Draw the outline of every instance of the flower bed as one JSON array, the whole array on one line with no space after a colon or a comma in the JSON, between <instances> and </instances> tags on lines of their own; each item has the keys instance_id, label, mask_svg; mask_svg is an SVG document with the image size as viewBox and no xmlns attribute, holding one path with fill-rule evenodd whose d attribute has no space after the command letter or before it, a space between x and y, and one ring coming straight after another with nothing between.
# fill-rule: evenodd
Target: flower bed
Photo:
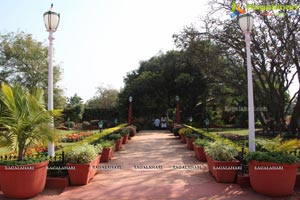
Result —
<instances>
[{"instance_id":1,"label":"flower bed","mask_svg":"<svg viewBox=\"0 0 300 200\"><path fill-rule=\"evenodd\" d=\"M93 134L92 132L78 132L80 133L76 133L68 134L64 135L61 139L61 142L77 142L84 139L85 138Z\"/></svg>"}]
</instances>

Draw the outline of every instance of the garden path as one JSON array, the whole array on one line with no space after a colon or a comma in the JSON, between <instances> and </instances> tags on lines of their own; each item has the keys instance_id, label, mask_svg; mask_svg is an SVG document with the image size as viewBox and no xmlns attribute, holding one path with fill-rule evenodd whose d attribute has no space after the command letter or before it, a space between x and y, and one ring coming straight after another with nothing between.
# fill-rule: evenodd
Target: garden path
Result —
<instances>
[{"instance_id":1,"label":"garden path","mask_svg":"<svg viewBox=\"0 0 300 200\"><path fill-rule=\"evenodd\" d=\"M132 200L205 200L209 199L218 200L269 200L273 199L255 193L249 188L241 188L236 184L230 184L216 183L208 171L206 163L199 162L195 157L193 151L187 150L186 146L177 139L168 131L141 131L124 146L122 151L115 153L113 159L109 162L100 166L115 167L122 169L106 170L99 170L97 175L92 179L88 185L67 187L62 193L52 190L46 190L41 194L32 199L36 200ZM280 199L291 200L300 199L299 188L293 195L287 198ZM182 169L174 169L182 166L189 167L194 167L194 170ZM148 168L157 168L155 169L139 169L137 168Z\"/></svg>"}]
</instances>

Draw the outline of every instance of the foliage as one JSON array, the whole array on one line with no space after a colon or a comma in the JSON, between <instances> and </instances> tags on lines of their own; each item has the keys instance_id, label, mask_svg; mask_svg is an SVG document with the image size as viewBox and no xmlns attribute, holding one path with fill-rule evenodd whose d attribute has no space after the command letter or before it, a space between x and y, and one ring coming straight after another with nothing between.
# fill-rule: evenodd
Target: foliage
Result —
<instances>
[{"instance_id":1,"label":"foliage","mask_svg":"<svg viewBox=\"0 0 300 200\"><path fill-rule=\"evenodd\" d=\"M87 121L83 121L82 124L82 129L85 130L89 129L90 125L91 124Z\"/></svg>"},{"instance_id":2,"label":"foliage","mask_svg":"<svg viewBox=\"0 0 300 200\"><path fill-rule=\"evenodd\" d=\"M182 51L169 51L165 53L161 53L145 61L141 61L138 69L127 74L124 80L125 84L124 89L120 92L119 99L119 106L123 116L125 117L127 113L128 103L128 97L133 95L134 101L135 117L140 118L145 118L145 120L150 126L155 117L165 115L168 110L176 106L175 96L179 94L181 101L182 119L185 120L194 112L201 97L205 91L206 84L200 71L199 66L190 63L185 55Z\"/></svg>"},{"instance_id":3,"label":"foliage","mask_svg":"<svg viewBox=\"0 0 300 200\"><path fill-rule=\"evenodd\" d=\"M116 107L117 106L118 98L119 91L110 87L99 86L97 89L97 91L96 96L91 99L88 100L85 106L89 108L96 108L105 109L109 109L109 110Z\"/></svg>"},{"instance_id":4,"label":"foliage","mask_svg":"<svg viewBox=\"0 0 300 200\"><path fill-rule=\"evenodd\" d=\"M111 134L110 136L109 134L109 138L108 136L109 140L117 141L115 140L120 140L122 138L121 134Z\"/></svg>"},{"instance_id":5,"label":"foliage","mask_svg":"<svg viewBox=\"0 0 300 200\"><path fill-rule=\"evenodd\" d=\"M0 106L0 126L4 128L0 132L0 144L8 147L18 152L18 160L23 160L27 148L35 144L39 144L42 142L46 143L49 141L53 141L54 137L54 131L49 127L52 117L51 113L46 110L44 105L43 98L43 89L37 89L33 90L32 94L25 89L18 85L11 87L3 83L2 82L1 94L0 98L1 102Z\"/></svg>"},{"instance_id":6,"label":"foliage","mask_svg":"<svg viewBox=\"0 0 300 200\"><path fill-rule=\"evenodd\" d=\"M98 154L100 154L102 152L103 148L103 146L99 143L95 145L94 146Z\"/></svg>"},{"instance_id":7,"label":"foliage","mask_svg":"<svg viewBox=\"0 0 300 200\"><path fill-rule=\"evenodd\" d=\"M193 132L193 130L189 128L182 128L177 132L181 135L185 135L194 133Z\"/></svg>"},{"instance_id":8,"label":"foliage","mask_svg":"<svg viewBox=\"0 0 300 200\"><path fill-rule=\"evenodd\" d=\"M87 144L85 144L81 146L77 146L70 151L66 153L66 161L67 163L78 164L84 164L89 163L98 156L98 149L96 149L93 145Z\"/></svg>"},{"instance_id":9,"label":"foliage","mask_svg":"<svg viewBox=\"0 0 300 200\"><path fill-rule=\"evenodd\" d=\"M128 134L130 134L130 128L126 127L121 130L121 135L124 136Z\"/></svg>"},{"instance_id":10,"label":"foliage","mask_svg":"<svg viewBox=\"0 0 300 200\"><path fill-rule=\"evenodd\" d=\"M101 141L101 143L99 144L101 144L103 148L109 148L114 146L114 142L110 140L103 140L105 141Z\"/></svg>"},{"instance_id":11,"label":"foliage","mask_svg":"<svg viewBox=\"0 0 300 200\"><path fill-rule=\"evenodd\" d=\"M272 139L257 139L256 142L260 145L266 150L271 152L290 153L295 151L300 148L300 141L296 139L289 140L283 141L283 139L279 134L278 136Z\"/></svg>"},{"instance_id":12,"label":"foliage","mask_svg":"<svg viewBox=\"0 0 300 200\"><path fill-rule=\"evenodd\" d=\"M185 137L191 139L196 139L200 137L201 137L201 135L193 132L191 133L189 133L185 134Z\"/></svg>"},{"instance_id":13,"label":"foliage","mask_svg":"<svg viewBox=\"0 0 300 200\"><path fill-rule=\"evenodd\" d=\"M39 163L47 160L47 159L46 155L45 157L37 158L28 158L21 161L17 160L4 160L0 161L0 165L11 166L27 165L30 164Z\"/></svg>"},{"instance_id":14,"label":"foliage","mask_svg":"<svg viewBox=\"0 0 300 200\"><path fill-rule=\"evenodd\" d=\"M196 146L205 147L209 145L210 143L210 141L206 139L203 139L200 138L196 139L194 143Z\"/></svg>"},{"instance_id":15,"label":"foliage","mask_svg":"<svg viewBox=\"0 0 300 200\"><path fill-rule=\"evenodd\" d=\"M75 128L75 122L71 121L67 121L63 124L67 127L70 127L71 129Z\"/></svg>"},{"instance_id":16,"label":"foliage","mask_svg":"<svg viewBox=\"0 0 300 200\"><path fill-rule=\"evenodd\" d=\"M246 159L249 163L252 160L260 161L265 162L271 162L283 164L289 164L298 163L300 159L295 156L280 152L261 152L257 151L255 152L251 152L247 155Z\"/></svg>"},{"instance_id":17,"label":"foliage","mask_svg":"<svg viewBox=\"0 0 300 200\"><path fill-rule=\"evenodd\" d=\"M86 121L90 121L92 120L99 119L96 121L103 120L108 120L112 121L119 118L119 114L117 109L115 108L94 108L86 107L85 106L83 115L82 120ZM91 126L93 126L92 123Z\"/></svg>"},{"instance_id":18,"label":"foliage","mask_svg":"<svg viewBox=\"0 0 300 200\"><path fill-rule=\"evenodd\" d=\"M19 32L17 33L11 33L0 35L0 82L4 82L12 85L17 84L21 85L26 88L30 91L37 87L44 89L46 92L48 85L48 46L44 45L40 42L34 40L31 34L27 34L23 32ZM59 65L55 65L53 73L54 89L54 106L56 109L64 107L66 103L66 99L62 89L58 87L57 83L61 78L61 69ZM47 98L47 93L44 97L45 101Z\"/></svg>"},{"instance_id":19,"label":"foliage","mask_svg":"<svg viewBox=\"0 0 300 200\"><path fill-rule=\"evenodd\" d=\"M230 145L225 145L220 141L216 141L205 147L205 151L208 155L212 157L213 160L220 161L231 161L235 160L235 156L239 155L238 154L238 152L234 146Z\"/></svg>"}]
</instances>

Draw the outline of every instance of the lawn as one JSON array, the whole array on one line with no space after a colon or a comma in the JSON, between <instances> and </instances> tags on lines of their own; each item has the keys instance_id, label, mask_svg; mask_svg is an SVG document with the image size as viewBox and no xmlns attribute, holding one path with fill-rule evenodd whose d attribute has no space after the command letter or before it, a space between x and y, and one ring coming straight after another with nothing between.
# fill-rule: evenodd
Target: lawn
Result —
<instances>
[{"instance_id":1,"label":"lawn","mask_svg":"<svg viewBox=\"0 0 300 200\"><path fill-rule=\"evenodd\" d=\"M210 128L208 129L209 133L213 133L217 134L228 133L236 135L240 135L243 136L248 135L248 129L238 128ZM257 129L254 131L259 131L262 129ZM206 129L203 129L203 131L206 131Z\"/></svg>"}]
</instances>

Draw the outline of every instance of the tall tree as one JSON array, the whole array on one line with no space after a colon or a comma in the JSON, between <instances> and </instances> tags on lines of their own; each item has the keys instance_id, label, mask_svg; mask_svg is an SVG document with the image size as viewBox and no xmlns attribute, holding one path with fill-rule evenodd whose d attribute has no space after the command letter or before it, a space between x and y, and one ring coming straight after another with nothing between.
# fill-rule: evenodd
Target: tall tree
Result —
<instances>
[{"instance_id":1,"label":"tall tree","mask_svg":"<svg viewBox=\"0 0 300 200\"><path fill-rule=\"evenodd\" d=\"M106 87L102 85L97 88L96 96L91 99L88 100L86 104L86 107L93 108L100 108L107 109L114 108L117 106L118 98L119 91L117 89L113 89L113 88L109 86Z\"/></svg>"},{"instance_id":2,"label":"tall tree","mask_svg":"<svg viewBox=\"0 0 300 200\"><path fill-rule=\"evenodd\" d=\"M3 82L11 84L19 84L31 90L36 87L42 88L47 92L48 82L48 47L37 41L33 39L31 34L27 34L23 32L18 33L12 33L0 35L0 82ZM54 104L54 108L60 108L64 107L66 101L63 94L63 90L57 86L57 82L61 79L61 70L59 64L54 67L54 98L55 96ZM45 95L45 100L47 97Z\"/></svg>"}]
</instances>

